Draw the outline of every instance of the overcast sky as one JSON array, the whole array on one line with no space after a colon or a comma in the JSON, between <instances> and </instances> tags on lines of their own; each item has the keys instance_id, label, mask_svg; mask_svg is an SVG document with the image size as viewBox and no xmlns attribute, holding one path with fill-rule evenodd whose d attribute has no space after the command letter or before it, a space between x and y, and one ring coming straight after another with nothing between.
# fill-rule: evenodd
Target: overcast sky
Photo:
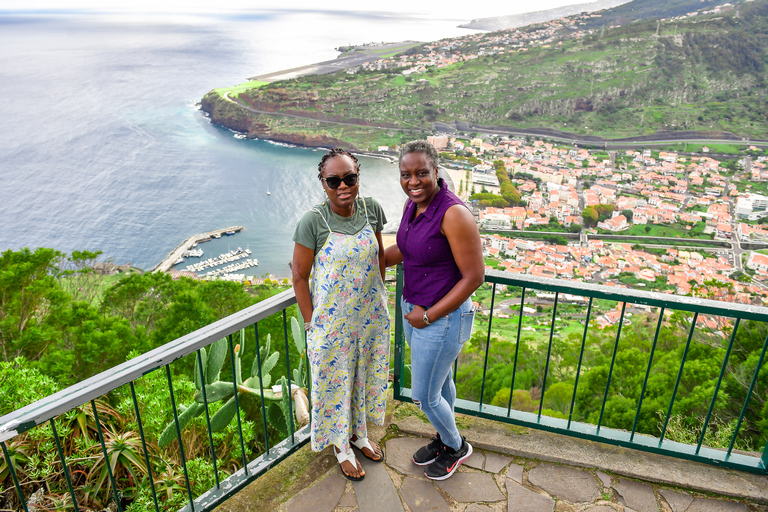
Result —
<instances>
[{"instance_id":1,"label":"overcast sky","mask_svg":"<svg viewBox=\"0 0 768 512\"><path fill-rule=\"evenodd\" d=\"M148 12L190 13L198 12L247 11L266 9L370 11L380 11L421 14L429 14L445 18L470 19L511 14L534 10L543 10L571 4L580 3L586 0L540 0L534 3L522 2L472 2L464 0L388 0L384 3L364 2L358 0L328 0L322 3L315 0L220 0L213 2L205 0L3 0L0 4L0 11L81 10Z\"/></svg>"}]
</instances>

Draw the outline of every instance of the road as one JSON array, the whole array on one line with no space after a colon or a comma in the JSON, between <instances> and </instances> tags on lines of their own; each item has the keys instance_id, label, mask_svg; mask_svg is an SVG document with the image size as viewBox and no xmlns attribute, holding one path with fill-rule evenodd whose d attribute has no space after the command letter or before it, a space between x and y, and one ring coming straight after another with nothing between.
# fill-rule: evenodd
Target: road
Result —
<instances>
[{"instance_id":1,"label":"road","mask_svg":"<svg viewBox=\"0 0 768 512\"><path fill-rule=\"evenodd\" d=\"M528 136L541 137L578 146L601 146L606 149L627 149L662 144L706 142L711 143L726 143L738 145L747 145L768 146L768 140L753 140L743 139L733 135L729 138L713 138L704 136L694 132L670 132L648 135L631 138L609 139L596 135L568 133L546 128L514 129L507 127L487 127L470 124L457 120L453 124L433 123L432 128L439 131L473 131L490 135ZM385 54L403 51L420 43L412 41L357 47L355 54L331 60L267 74L249 77L249 80L268 82L291 79L302 76L331 73L358 66L364 63L378 60ZM426 127L373 126L337 121L319 120L309 116L262 111L251 108L227 98L242 107L259 114L279 115L316 121L331 124L368 127L380 129L394 129L423 132Z\"/></svg>"}]
</instances>

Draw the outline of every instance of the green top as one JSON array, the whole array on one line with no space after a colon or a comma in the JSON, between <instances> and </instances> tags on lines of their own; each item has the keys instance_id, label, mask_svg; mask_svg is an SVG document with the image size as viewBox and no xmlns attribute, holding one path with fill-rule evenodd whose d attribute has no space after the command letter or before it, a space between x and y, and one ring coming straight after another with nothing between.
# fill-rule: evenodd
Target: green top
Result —
<instances>
[{"instance_id":1,"label":"green top","mask_svg":"<svg viewBox=\"0 0 768 512\"><path fill-rule=\"evenodd\" d=\"M328 226L335 232L350 235L358 233L366 224L366 209L368 216L367 220L371 225L374 233L381 232L387 220L381 205L372 197L362 198L358 197L355 201L355 212L349 217L342 217L332 212L328 201L318 204L303 214L296 227L292 237L293 241L305 247L313 249L316 255L321 249L330 233Z\"/></svg>"}]
</instances>

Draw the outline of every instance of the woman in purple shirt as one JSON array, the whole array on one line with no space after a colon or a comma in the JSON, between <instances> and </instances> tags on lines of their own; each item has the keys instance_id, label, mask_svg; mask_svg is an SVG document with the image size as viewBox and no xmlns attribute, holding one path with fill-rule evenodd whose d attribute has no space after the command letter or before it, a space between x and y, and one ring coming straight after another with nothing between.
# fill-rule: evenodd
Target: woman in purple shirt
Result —
<instances>
[{"instance_id":1,"label":"woman in purple shirt","mask_svg":"<svg viewBox=\"0 0 768 512\"><path fill-rule=\"evenodd\" d=\"M425 477L441 481L451 476L462 462L472 454L472 446L458 433L453 412L456 392L452 377L452 365L471 333L474 311L470 296L484 281L484 263L479 232L473 216L460 199L452 193L438 176L438 153L427 141L417 140L401 146L399 161L401 186L408 196L397 237L397 244L386 249L386 266L404 262L404 286L402 302L405 335L411 349L411 383L413 400L425 413L437 432L432 441L413 455L414 464L426 466Z\"/></svg>"}]
</instances>

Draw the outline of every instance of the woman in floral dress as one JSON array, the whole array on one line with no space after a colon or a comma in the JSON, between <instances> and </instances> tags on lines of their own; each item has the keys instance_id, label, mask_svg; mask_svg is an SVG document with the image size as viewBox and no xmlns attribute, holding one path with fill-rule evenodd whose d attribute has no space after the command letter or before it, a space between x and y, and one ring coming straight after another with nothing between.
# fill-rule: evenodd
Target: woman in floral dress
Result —
<instances>
[{"instance_id":1,"label":"woman in floral dress","mask_svg":"<svg viewBox=\"0 0 768 512\"><path fill-rule=\"evenodd\" d=\"M380 233L386 220L382 207L374 199L358 197L359 181L359 166L356 158L345 150L333 149L325 155L318 166L320 180L327 197L326 201L313 207L303 215L294 232L293 285L300 310L304 319L312 380L311 448L317 452L332 444L343 473L350 480L360 480L366 475L350 446L356 446L369 460L383 461L381 448L367 438L367 421L382 425L385 416L390 336L384 277L384 252Z\"/></svg>"}]
</instances>

